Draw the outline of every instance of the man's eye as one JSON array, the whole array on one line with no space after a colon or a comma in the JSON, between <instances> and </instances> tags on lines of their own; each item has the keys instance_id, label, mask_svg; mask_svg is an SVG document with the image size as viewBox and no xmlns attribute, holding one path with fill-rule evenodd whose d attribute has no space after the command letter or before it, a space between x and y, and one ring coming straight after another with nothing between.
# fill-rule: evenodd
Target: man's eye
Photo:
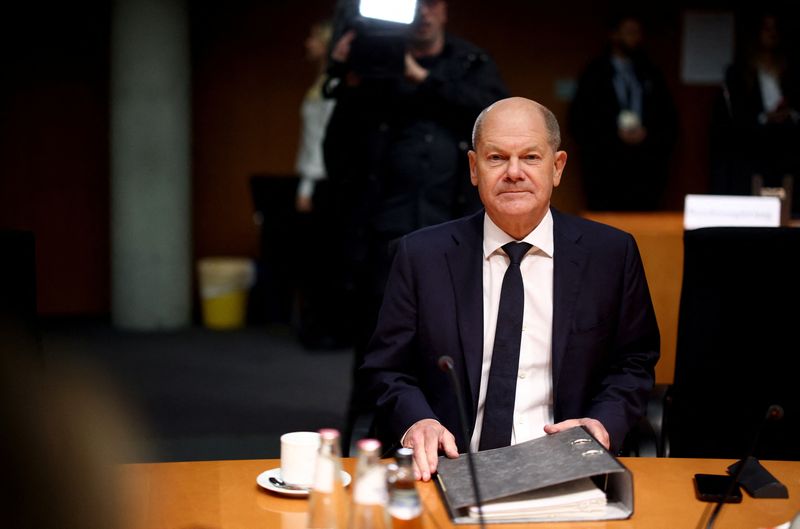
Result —
<instances>
[{"instance_id":1,"label":"man's eye","mask_svg":"<svg viewBox=\"0 0 800 529\"><path fill-rule=\"evenodd\" d=\"M491 161L501 161L503 157L497 154L491 154L493 155L489 155L488 159Z\"/></svg>"}]
</instances>

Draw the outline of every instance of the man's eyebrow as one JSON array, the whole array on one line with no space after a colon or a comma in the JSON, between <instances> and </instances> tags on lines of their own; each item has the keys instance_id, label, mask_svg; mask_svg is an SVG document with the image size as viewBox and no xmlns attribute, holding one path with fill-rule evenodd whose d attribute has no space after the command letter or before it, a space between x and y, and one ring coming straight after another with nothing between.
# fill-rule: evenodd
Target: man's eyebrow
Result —
<instances>
[{"instance_id":1,"label":"man's eyebrow","mask_svg":"<svg viewBox=\"0 0 800 529\"><path fill-rule=\"evenodd\" d=\"M509 150L498 145L494 144L490 142L484 142L484 149L487 150L508 151ZM534 143L523 146L521 150L530 151L540 150L541 148L540 144Z\"/></svg>"}]
</instances>

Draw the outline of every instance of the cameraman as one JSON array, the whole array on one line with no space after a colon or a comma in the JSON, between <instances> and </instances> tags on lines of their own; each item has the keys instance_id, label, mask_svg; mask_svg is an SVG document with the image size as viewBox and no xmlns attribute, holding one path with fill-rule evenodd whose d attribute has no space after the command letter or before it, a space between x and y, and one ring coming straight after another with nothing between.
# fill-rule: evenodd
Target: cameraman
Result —
<instances>
[{"instance_id":1,"label":"cameraman","mask_svg":"<svg viewBox=\"0 0 800 529\"><path fill-rule=\"evenodd\" d=\"M334 37L326 87L327 95L338 100L324 139L325 160L342 244L339 255L332 256L343 275L342 314L354 320L355 368L360 365L365 347L374 328L391 259L390 242L416 229L453 219L481 207L476 193L470 184L466 152L469 148L472 123L484 107L509 95L493 61L484 50L445 32L447 5L444 0L419 0L416 16L400 39L400 50L376 64L363 64L363 58L374 56L374 49L382 49L380 38L369 38L369 22L353 23L354 2L339 3L339 38ZM360 381L355 380L350 414L362 407L357 390Z\"/></svg>"}]
</instances>

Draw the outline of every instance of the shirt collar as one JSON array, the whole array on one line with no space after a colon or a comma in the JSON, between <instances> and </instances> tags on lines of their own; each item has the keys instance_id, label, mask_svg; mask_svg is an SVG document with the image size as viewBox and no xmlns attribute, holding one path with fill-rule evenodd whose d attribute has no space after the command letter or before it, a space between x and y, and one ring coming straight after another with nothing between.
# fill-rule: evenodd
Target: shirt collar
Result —
<instances>
[{"instance_id":1,"label":"shirt collar","mask_svg":"<svg viewBox=\"0 0 800 529\"><path fill-rule=\"evenodd\" d=\"M530 244L550 257L552 257L554 252L553 231L553 218L549 208L540 222L522 241ZM485 212L484 216L483 239L483 244L484 258L487 259L504 245L509 242L516 241L515 239L506 233L495 224L489 216Z\"/></svg>"},{"instance_id":2,"label":"shirt collar","mask_svg":"<svg viewBox=\"0 0 800 529\"><path fill-rule=\"evenodd\" d=\"M627 73L632 72L633 68L632 60L614 55L611 58L611 62L616 72L621 73Z\"/></svg>"}]
</instances>

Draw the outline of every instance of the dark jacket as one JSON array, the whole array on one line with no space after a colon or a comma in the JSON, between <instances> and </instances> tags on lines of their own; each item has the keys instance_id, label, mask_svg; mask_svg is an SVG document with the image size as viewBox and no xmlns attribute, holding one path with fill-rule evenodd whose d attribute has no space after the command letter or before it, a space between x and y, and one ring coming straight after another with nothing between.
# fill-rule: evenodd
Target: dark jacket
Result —
<instances>
[{"instance_id":1,"label":"dark jacket","mask_svg":"<svg viewBox=\"0 0 800 529\"><path fill-rule=\"evenodd\" d=\"M447 354L454 359L455 369L468 400L472 435L478 400L483 350L482 263L483 215L483 210L471 216L416 232L401 239L390 276L376 331L361 370L374 396L384 443L396 442L413 423L424 418L437 418L456 438L460 452L467 450L468 442L461 433L457 403L448 377L436 367L439 356ZM632 236L611 227L554 211L554 258L552 367L555 422L587 416L599 420L609 432L613 450L619 449L627 433L644 413L647 397L654 383L654 366L659 357L659 334L638 249Z\"/></svg>"}]
</instances>

